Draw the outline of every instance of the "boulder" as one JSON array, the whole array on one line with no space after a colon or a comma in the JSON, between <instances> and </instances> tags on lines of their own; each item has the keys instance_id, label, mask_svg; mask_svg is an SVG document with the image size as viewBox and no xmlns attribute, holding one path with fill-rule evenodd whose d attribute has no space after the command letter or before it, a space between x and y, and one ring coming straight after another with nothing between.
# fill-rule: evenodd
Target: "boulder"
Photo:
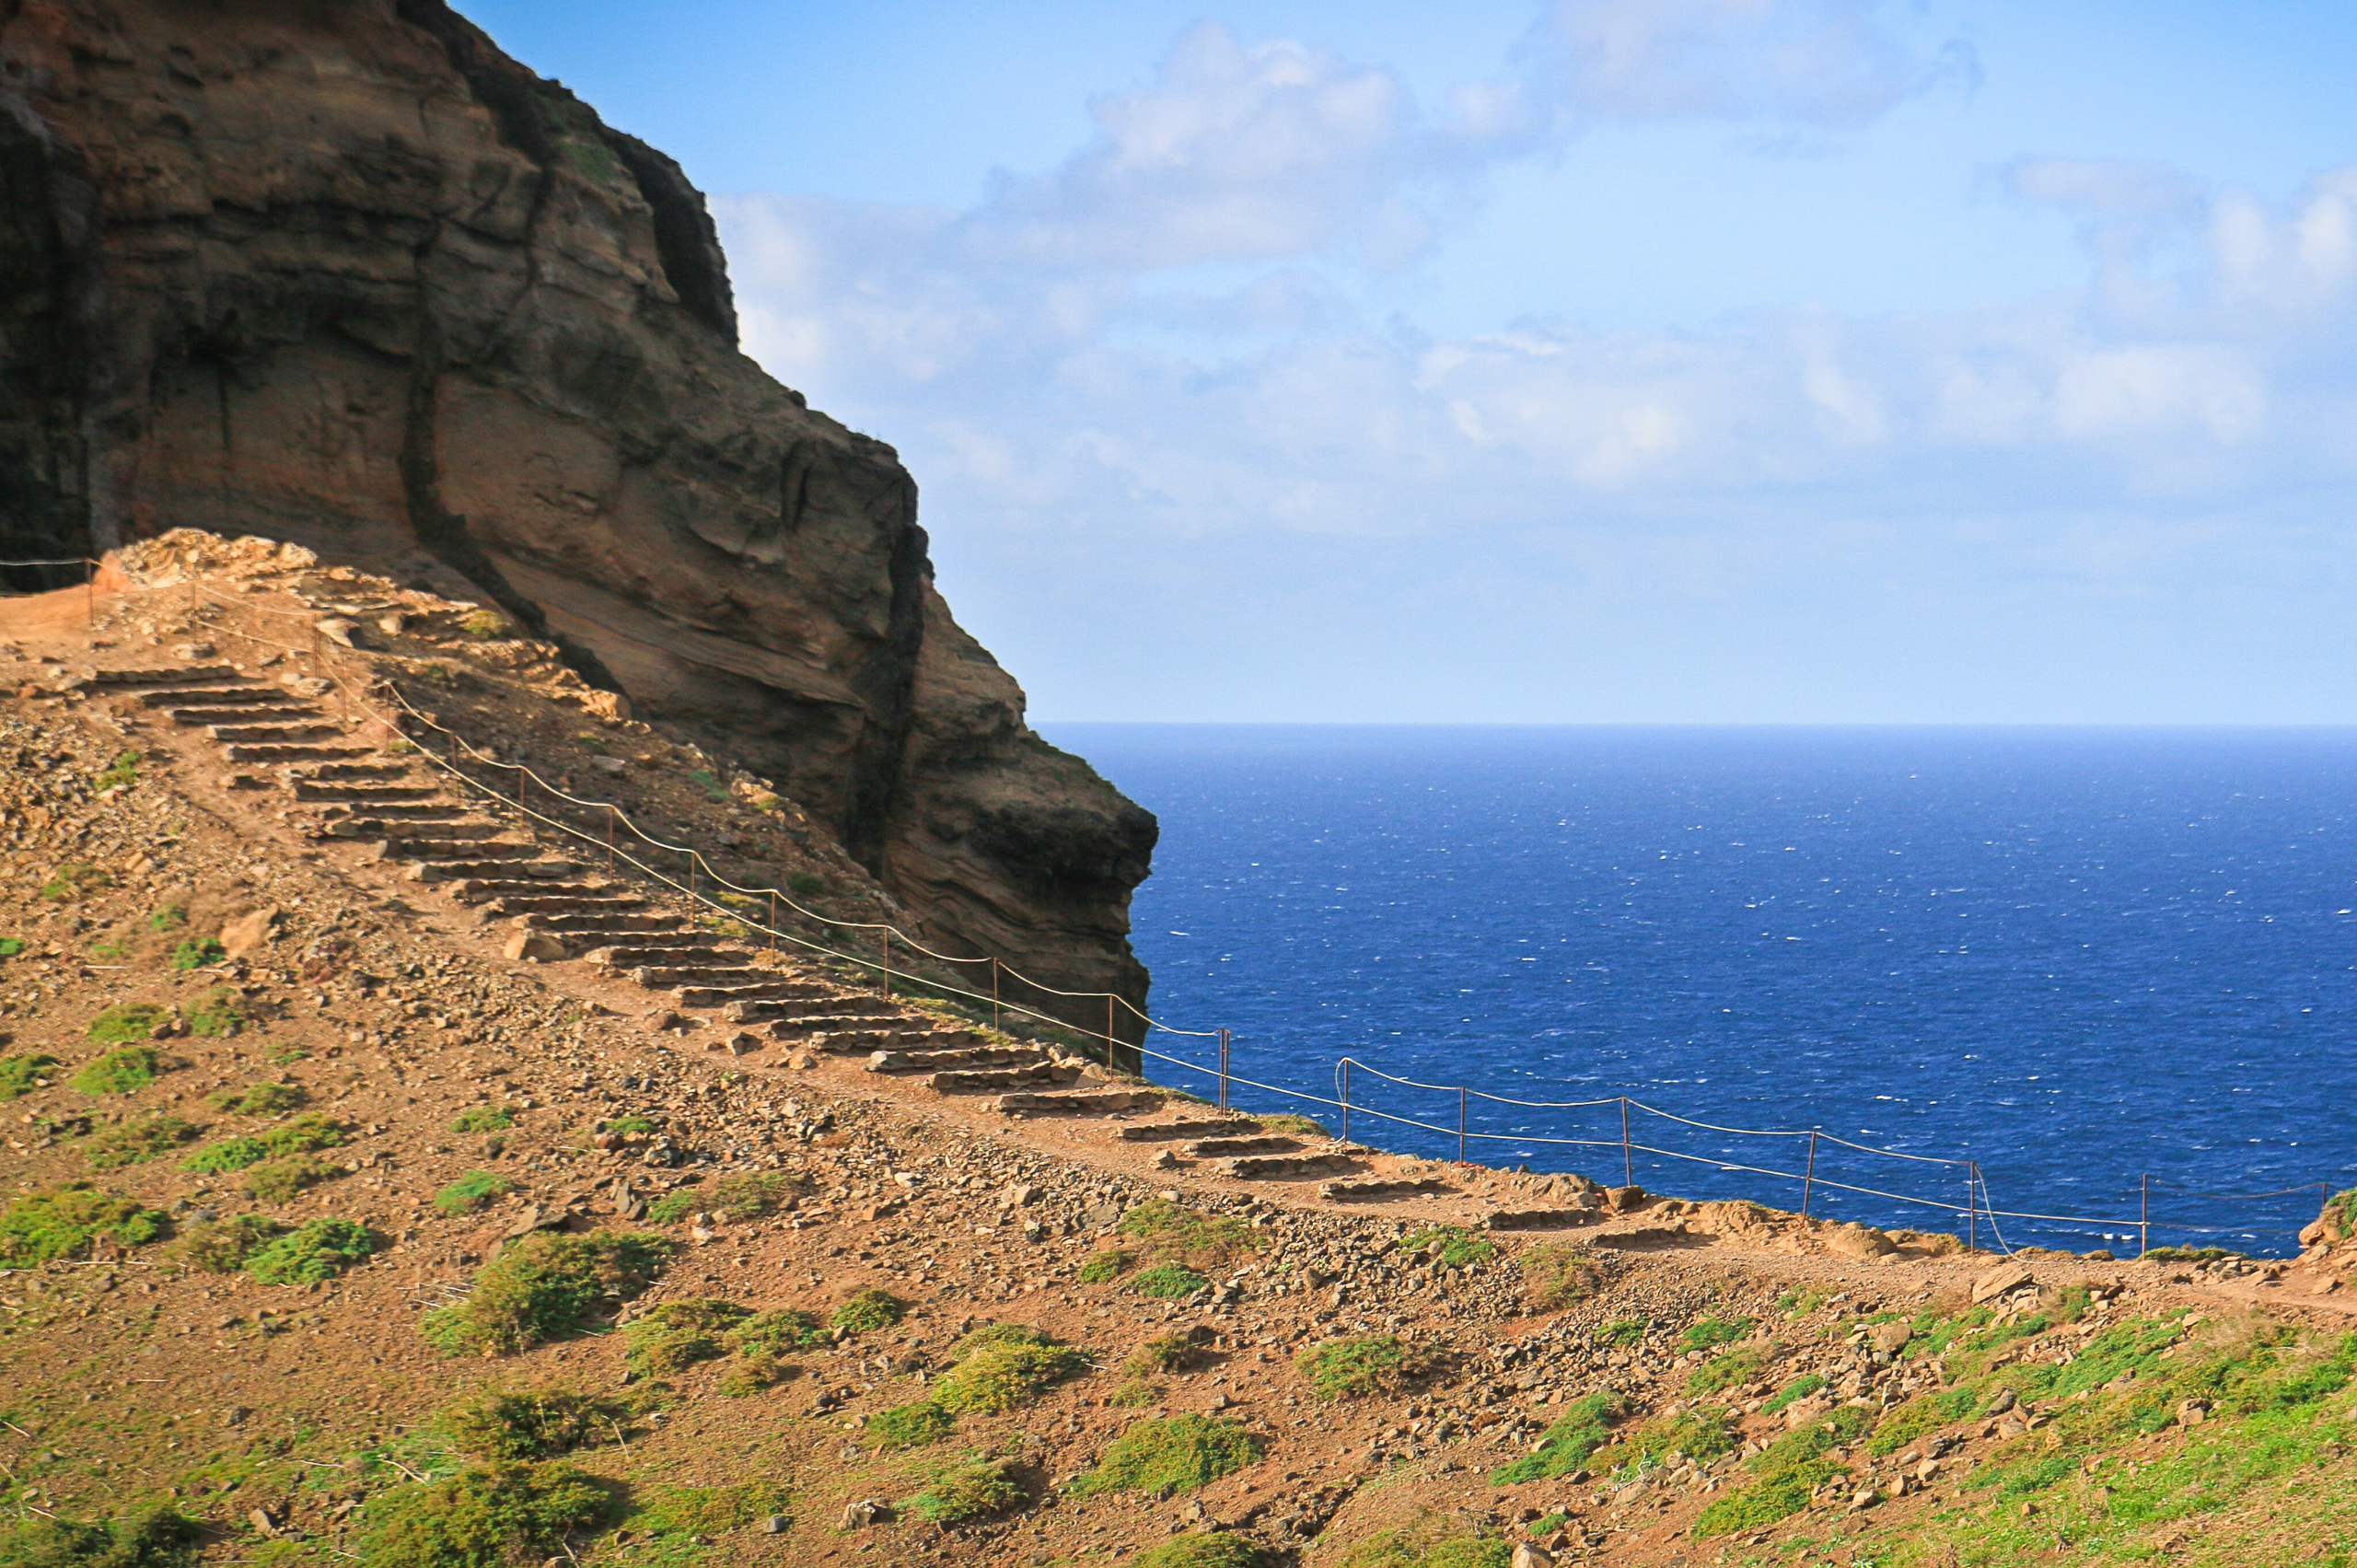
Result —
<instances>
[{"instance_id":1,"label":"boulder","mask_svg":"<svg viewBox=\"0 0 2357 1568\"><path fill-rule=\"evenodd\" d=\"M570 956L565 944L547 933L528 930L518 932L508 939L502 951L508 959L517 961L548 962L563 960Z\"/></svg>"},{"instance_id":2,"label":"boulder","mask_svg":"<svg viewBox=\"0 0 2357 1568\"><path fill-rule=\"evenodd\" d=\"M224 924L218 938L227 956L233 958L241 958L270 942L273 938L280 912L276 906L269 906L235 918Z\"/></svg>"},{"instance_id":3,"label":"boulder","mask_svg":"<svg viewBox=\"0 0 2357 1568\"><path fill-rule=\"evenodd\" d=\"M2008 1262L1997 1266L1984 1272L1974 1281L1971 1290L1971 1300L1976 1305L2008 1294L2026 1285L2034 1284L2034 1275L2026 1268L2016 1263Z\"/></svg>"},{"instance_id":4,"label":"boulder","mask_svg":"<svg viewBox=\"0 0 2357 1568\"><path fill-rule=\"evenodd\" d=\"M1870 1325L1867 1330L1867 1337L1876 1349L1887 1354L1894 1355L1912 1340L1915 1333L1910 1324L1903 1321Z\"/></svg>"},{"instance_id":5,"label":"boulder","mask_svg":"<svg viewBox=\"0 0 2357 1568\"><path fill-rule=\"evenodd\" d=\"M1852 1222L1837 1226L1826 1234L1823 1239L1829 1249L1841 1256L1863 1259L1888 1256L1898 1252L1897 1243L1886 1233L1876 1228Z\"/></svg>"}]
</instances>

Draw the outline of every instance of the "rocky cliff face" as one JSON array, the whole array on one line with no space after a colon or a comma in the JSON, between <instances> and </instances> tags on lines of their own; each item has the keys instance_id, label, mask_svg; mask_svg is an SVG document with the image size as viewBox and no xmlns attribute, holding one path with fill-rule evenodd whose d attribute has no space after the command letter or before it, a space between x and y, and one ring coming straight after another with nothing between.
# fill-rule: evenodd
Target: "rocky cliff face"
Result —
<instances>
[{"instance_id":1,"label":"rocky cliff face","mask_svg":"<svg viewBox=\"0 0 2357 1568\"><path fill-rule=\"evenodd\" d=\"M0 1L0 555L78 554L180 525L296 540L329 557L500 605L657 724L715 739L777 778L950 949L995 953L1051 985L1144 998L1146 977L1127 947L1127 899L1147 870L1155 824L1086 767L1027 730L1020 689L955 621L933 585L912 481L891 448L814 412L737 350L731 288L705 203L672 161L513 61L439 0ZM1074 1008L1075 1021L1103 1026L1102 1003Z\"/></svg>"}]
</instances>

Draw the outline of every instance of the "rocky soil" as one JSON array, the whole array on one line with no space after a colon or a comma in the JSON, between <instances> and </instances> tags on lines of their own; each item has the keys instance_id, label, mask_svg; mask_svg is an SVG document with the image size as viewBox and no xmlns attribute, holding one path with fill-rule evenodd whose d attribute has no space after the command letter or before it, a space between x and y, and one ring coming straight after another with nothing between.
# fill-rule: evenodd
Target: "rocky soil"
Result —
<instances>
[{"instance_id":1,"label":"rocky soil","mask_svg":"<svg viewBox=\"0 0 2357 1568\"><path fill-rule=\"evenodd\" d=\"M203 1561L405 1561L381 1533L409 1493L484 1471L451 1434L450 1412L482 1390L563 1389L611 1400L610 1423L563 1459L612 1490L605 1514L532 1548L533 1561L1057 1563L1140 1560L1219 1537L1297 1563L1984 1562L2144 1553L2217 1562L2291 1561L2345 1527L2349 1264L2357 1248L2328 1219L2298 1261L1971 1254L1951 1237L1824 1225L1752 1204L1693 1204L1596 1183L1402 1159L1269 1116L1244 1122L949 1008L887 1002L846 968L784 954L751 966L816 1000L759 1027L658 971L609 963L339 827L348 807L302 797L319 767L426 766L360 701L313 744L371 745L368 762L236 762L235 747L99 673L232 667L333 713L339 693L449 671L435 714L484 750L633 792L637 809L756 870L829 877L843 918L891 910L891 896L729 784L732 765L607 714L528 643L445 634L446 607L362 603L376 587L280 554L190 589L135 556L91 628L0 600L0 1063L7 1135L0 1504L21 1521L119 1516L158 1502L200 1523ZM494 1355L445 1353L426 1330L543 1237L641 1235L672 1248L647 1287L604 1299L583 1330ZM893 1446L904 1413L958 1388L962 1335L991 1322L1028 1325L1085 1357L1001 1409L962 1409L934 1440ZM751 1380L743 1354L649 1366L639 1335L708 1301L808 1312L821 1328ZM365 1228L365 1249L316 1281L270 1284L203 1244L245 1214L284 1232L333 1218ZM1101 1484L1125 1434L1181 1415L1248 1437L1251 1457L1197 1483ZM153 1219L40 1259L29 1207L80 1181ZM335 1141L250 1168L190 1168L191 1154L323 1125ZM2206 1358L2296 1370L2306 1392L2237 1404L2239 1382L2179 1374ZM639 918L693 933L717 911L622 874ZM1013 1490L977 1513L938 1508L946 1474L1000 1465ZM1759 1501L1794 1441L1822 1445L1783 1504ZM577 841L482 806L505 840L576 854ZM898 1321L822 1328L870 1289L906 1306ZM95 1083L84 1072L126 1050L154 1052L143 1082ZM2136 1501L2189 1466L2167 1507ZM2227 1453L2294 1454L2262 1474Z\"/></svg>"}]
</instances>

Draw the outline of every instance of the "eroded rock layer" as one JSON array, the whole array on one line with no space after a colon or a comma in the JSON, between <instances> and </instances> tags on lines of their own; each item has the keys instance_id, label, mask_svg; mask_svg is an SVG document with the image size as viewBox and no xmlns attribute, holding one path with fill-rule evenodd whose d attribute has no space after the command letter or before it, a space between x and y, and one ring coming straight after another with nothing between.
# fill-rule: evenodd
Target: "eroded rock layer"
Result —
<instances>
[{"instance_id":1,"label":"eroded rock layer","mask_svg":"<svg viewBox=\"0 0 2357 1568\"><path fill-rule=\"evenodd\" d=\"M729 281L705 203L674 162L515 62L438 0L24 3L0 8L1 267L0 555L82 554L180 526L296 540L327 557L500 605L657 724L726 742L791 791L951 949L995 953L1051 986L1145 998L1146 976L1127 944L1127 905L1156 836L1153 818L1026 728L1020 688L955 621L933 585L913 482L890 447L816 412L738 351ZM1102 1003L1073 1006L1076 1020L1103 1028Z\"/></svg>"}]
</instances>

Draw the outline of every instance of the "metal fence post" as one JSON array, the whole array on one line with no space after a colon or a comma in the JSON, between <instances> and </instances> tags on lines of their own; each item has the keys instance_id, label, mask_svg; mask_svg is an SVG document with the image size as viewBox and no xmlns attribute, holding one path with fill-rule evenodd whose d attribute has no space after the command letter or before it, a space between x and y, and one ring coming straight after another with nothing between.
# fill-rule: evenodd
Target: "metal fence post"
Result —
<instances>
[{"instance_id":1,"label":"metal fence post","mask_svg":"<svg viewBox=\"0 0 2357 1568\"><path fill-rule=\"evenodd\" d=\"M776 949L778 919L777 912L777 891L772 888L770 891L769 950L773 953Z\"/></svg>"},{"instance_id":2,"label":"metal fence post","mask_svg":"<svg viewBox=\"0 0 2357 1568\"><path fill-rule=\"evenodd\" d=\"M999 964L993 955L990 958L993 1014L993 1028L994 1031L1001 1029L1001 1017L999 986Z\"/></svg>"},{"instance_id":3,"label":"metal fence post","mask_svg":"<svg viewBox=\"0 0 2357 1568\"><path fill-rule=\"evenodd\" d=\"M1818 1136L1817 1131L1812 1130L1809 1135L1809 1145L1801 1214L1805 1219L1809 1216L1815 1164L1817 1151Z\"/></svg>"},{"instance_id":4,"label":"metal fence post","mask_svg":"<svg viewBox=\"0 0 2357 1568\"><path fill-rule=\"evenodd\" d=\"M1107 1047L1107 1065L1111 1066L1117 1049L1115 1003L1117 997L1109 992L1107 995L1107 1022L1105 1033ZM1222 1108L1225 1106L1225 1090L1223 1086ZM1225 1061L1225 1045L1223 1037L1223 1063Z\"/></svg>"},{"instance_id":5,"label":"metal fence post","mask_svg":"<svg viewBox=\"0 0 2357 1568\"><path fill-rule=\"evenodd\" d=\"M1350 1061L1346 1057L1341 1063L1342 1144L1346 1146L1350 1144L1350 1120L1351 1109L1350 1087Z\"/></svg>"},{"instance_id":6,"label":"metal fence post","mask_svg":"<svg viewBox=\"0 0 2357 1568\"><path fill-rule=\"evenodd\" d=\"M1978 1178L1977 1164L1968 1162L1968 1249L1977 1251Z\"/></svg>"},{"instance_id":7,"label":"metal fence post","mask_svg":"<svg viewBox=\"0 0 2357 1568\"><path fill-rule=\"evenodd\" d=\"M1624 1161L1624 1185L1633 1186L1633 1169L1629 1115L1629 1099L1624 1096L1620 1098Z\"/></svg>"},{"instance_id":8,"label":"metal fence post","mask_svg":"<svg viewBox=\"0 0 2357 1568\"><path fill-rule=\"evenodd\" d=\"M2139 1257L2150 1251L2149 1241L2149 1202L2150 1173L2142 1173L2140 1178L2140 1239Z\"/></svg>"},{"instance_id":9,"label":"metal fence post","mask_svg":"<svg viewBox=\"0 0 2357 1568\"><path fill-rule=\"evenodd\" d=\"M1466 1160L1466 1136L1468 1091L1464 1086L1459 1086L1459 1124L1457 1139L1458 1149L1457 1163L1464 1164Z\"/></svg>"},{"instance_id":10,"label":"metal fence post","mask_svg":"<svg viewBox=\"0 0 2357 1568\"><path fill-rule=\"evenodd\" d=\"M882 938L883 963L881 975L883 997L888 1001L891 995L891 931L888 926L885 929Z\"/></svg>"},{"instance_id":11,"label":"metal fence post","mask_svg":"<svg viewBox=\"0 0 2357 1568\"><path fill-rule=\"evenodd\" d=\"M1224 1115L1229 1110L1229 1064L1231 1043L1231 1031L1224 1027L1218 1033L1218 1052L1219 1073L1218 1109Z\"/></svg>"}]
</instances>

